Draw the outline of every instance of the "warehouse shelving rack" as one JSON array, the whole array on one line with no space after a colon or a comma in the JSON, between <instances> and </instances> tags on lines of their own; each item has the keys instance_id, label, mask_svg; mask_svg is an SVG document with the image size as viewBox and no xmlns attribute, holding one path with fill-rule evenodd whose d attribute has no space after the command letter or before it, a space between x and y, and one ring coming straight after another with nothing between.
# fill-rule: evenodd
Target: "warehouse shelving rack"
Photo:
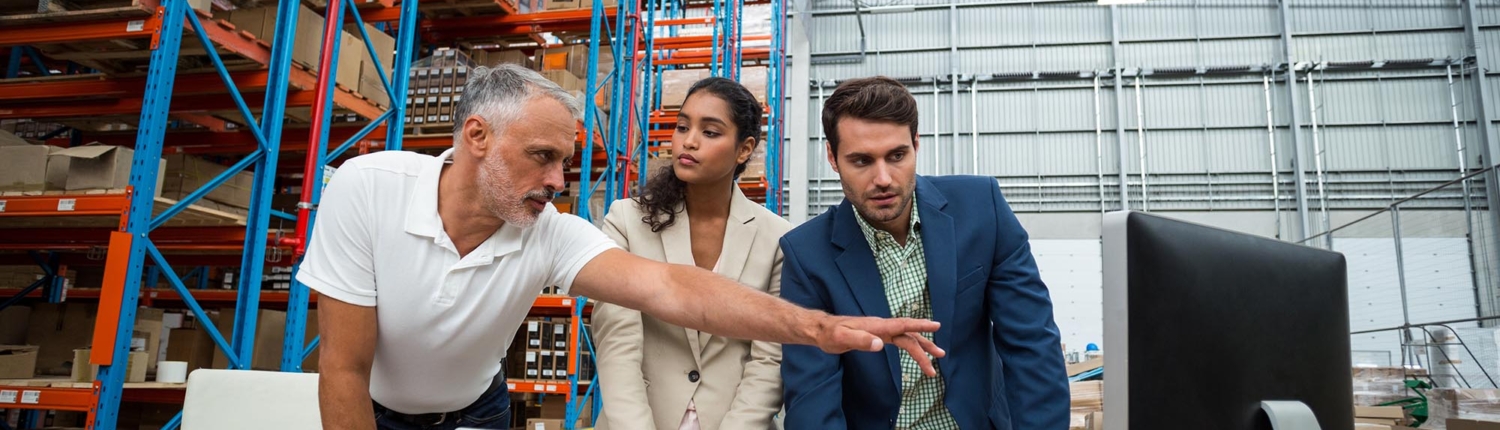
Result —
<instances>
[{"instance_id":1,"label":"warehouse shelving rack","mask_svg":"<svg viewBox=\"0 0 1500 430\"><path fill-rule=\"evenodd\" d=\"M588 10L522 13L504 0L494 0L503 12L492 16L418 18L428 2L383 0L352 5L339 0L327 1L319 74L290 63L298 0L281 0L273 42L260 41L227 23L190 9L185 0L132 0L121 14L0 27L0 48L12 47L6 78L16 78L24 58L42 74L48 74L49 62L30 45L133 39L150 40L150 70L143 76L0 80L0 117L37 119L140 114L135 133L89 133L87 140L136 148L132 166L148 166L165 151L192 154L249 154L202 189L168 206L154 198L156 169L133 168L130 187L121 194L1 197L0 220L63 217L119 218L119 226L16 229L0 239L0 251L31 250L30 254L0 253L0 264L39 264L48 276L26 289L0 289L0 297L99 301L100 315L90 361L100 365L99 380L89 385L0 386L0 409L88 411L89 428L113 428L121 401L181 402L181 388L124 384L124 357L134 321L137 303L168 302L181 304L205 320L202 303L235 303L237 317L230 337L204 326L235 368L249 368L258 311L263 302L288 308L282 371L300 371L301 359L317 346L302 339L307 308L317 300L300 284L287 291L260 291L262 266L293 264L302 253L315 215L324 167L347 151L442 148L451 145L451 138L403 136L401 102L386 109L334 86L341 28L348 17L355 23L386 23L397 36L397 60L387 67L382 87L396 100L403 96L418 37L430 42L501 36L523 37L542 42L539 33L588 31L591 36L587 101L598 92L599 41L610 18L621 37L609 38L619 52L651 37L644 27L717 23L710 55L682 52L658 60L655 65L718 64L727 72L739 59L776 58L767 50L742 50L726 36L742 5L717 0L713 17L655 20L633 1L609 8L597 2ZM629 102L638 94L655 94L650 83L637 87L647 67L629 67L629 77L615 72L611 101L620 113L628 102L633 118L618 115L606 129L591 102L580 133L581 203L604 181L608 197L626 196L633 161L645 162L647 105ZM542 296L534 303L534 316L572 316L570 380L544 383L511 381L511 391L567 395L570 429L581 411L580 387L596 385L577 379L587 335L578 322L592 309L585 298ZM236 173L252 168L256 176L249 213L230 226L173 227L168 221ZM268 207L280 154L306 152L298 214L281 213ZM168 261L187 266L239 266L238 290L207 290L205 267L179 277ZM102 289L64 288L61 281L68 266L104 265L105 279ZM184 37L196 37L215 66L210 71L177 71L177 61ZM291 107L312 107L312 125L302 128L264 119L279 118ZM362 127L330 127L334 105L370 120ZM226 121L192 112L236 110L245 118L239 131ZM60 131L42 139L62 147L80 144L80 133ZM253 61L263 68L252 70L228 69L219 53ZM615 57L615 71L627 66L653 65L649 58L624 55ZM206 128L168 131L169 116ZM297 229L271 231L271 218L297 222ZM648 1L647 9L671 8L686 10L680 2ZM146 289L159 277L166 278L173 290ZM604 163L606 172L595 182L594 163ZM90 69L67 62L68 74ZM267 263L267 254L295 257ZM196 277L198 288L190 289L182 279ZM579 204L577 213L589 218L588 204ZM22 423L40 424L33 412ZM104 255L102 261L73 257ZM265 101L257 106L246 104L257 97ZM365 34L365 50L374 51ZM251 112L260 107L260 122Z\"/></svg>"},{"instance_id":2,"label":"warehouse shelving rack","mask_svg":"<svg viewBox=\"0 0 1500 430\"><path fill-rule=\"evenodd\" d=\"M615 22L620 36L613 39L613 52L631 52L635 55L616 55L612 80L611 112L628 112L610 117L606 135L605 158L624 160L624 166L607 165L601 181L607 200L628 197L631 183L644 184L650 172L646 172L647 154L658 151L670 139L676 119L675 111L662 109L661 72L686 67L708 68L712 76L740 79L740 70L746 61L766 62L768 66L766 112L766 176L756 182L742 183L741 188L752 198L764 197L765 206L776 211L781 210L781 150L784 137L784 121L785 27L785 1L779 0L766 2L717 0L686 3L680 0L644 0L638 8L620 14ZM745 4L766 4L771 8L769 34L747 35L743 33ZM710 25L711 35L679 36L680 26ZM766 48L744 48L746 41L768 41ZM666 37L657 37L657 27L665 27ZM582 189L591 190L591 184L584 181ZM689 10L700 16L689 16Z\"/></svg>"}]
</instances>

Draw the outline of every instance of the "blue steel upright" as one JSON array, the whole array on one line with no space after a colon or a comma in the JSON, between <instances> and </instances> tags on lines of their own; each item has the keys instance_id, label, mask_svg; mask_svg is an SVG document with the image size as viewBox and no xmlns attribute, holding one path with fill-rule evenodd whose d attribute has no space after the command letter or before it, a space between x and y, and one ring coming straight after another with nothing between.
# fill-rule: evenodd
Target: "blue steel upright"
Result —
<instances>
[{"instance_id":1,"label":"blue steel upright","mask_svg":"<svg viewBox=\"0 0 1500 430\"><path fill-rule=\"evenodd\" d=\"M132 188L125 232L129 235L130 251L127 257L111 256L128 259L123 277L116 275L113 279L123 279L117 290L120 298L119 318L115 323L114 345L108 352L95 351L90 361L99 365L97 391L98 403L91 415L90 429L113 429L117 427L118 411L127 374L129 352L147 249L159 166L168 116L187 4L186 0L166 0L162 2L163 17L155 48L152 52L129 181ZM96 328L111 328L108 322L100 320ZM117 234L111 241L123 239ZM111 286L104 285L107 294Z\"/></svg>"},{"instance_id":2,"label":"blue steel upright","mask_svg":"<svg viewBox=\"0 0 1500 430\"><path fill-rule=\"evenodd\" d=\"M398 33L395 38L397 42L395 60L392 66L390 116L387 121L386 138L386 150L401 150L404 132L405 110L404 99L407 95L409 76L417 34L416 28L418 8L418 1L402 1Z\"/></svg>"},{"instance_id":3,"label":"blue steel upright","mask_svg":"<svg viewBox=\"0 0 1500 430\"><path fill-rule=\"evenodd\" d=\"M275 34L271 46L271 59L269 64L268 84L260 124L261 135L265 140L266 155L256 162L240 272L233 334L231 340L231 347L239 358L238 369L250 369L253 363L254 343L266 250L272 194L275 188L275 174L279 157L283 119L295 36L296 23L301 3L296 0L280 0L277 15Z\"/></svg>"}]
</instances>

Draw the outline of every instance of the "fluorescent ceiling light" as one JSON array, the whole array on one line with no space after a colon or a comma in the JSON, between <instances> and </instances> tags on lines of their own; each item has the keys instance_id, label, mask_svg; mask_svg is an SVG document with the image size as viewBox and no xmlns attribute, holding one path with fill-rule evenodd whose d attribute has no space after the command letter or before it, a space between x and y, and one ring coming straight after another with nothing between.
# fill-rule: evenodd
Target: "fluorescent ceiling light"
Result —
<instances>
[{"instance_id":1,"label":"fluorescent ceiling light","mask_svg":"<svg viewBox=\"0 0 1500 430\"><path fill-rule=\"evenodd\" d=\"M916 10L914 5L893 5L891 6L881 6L865 8L864 11L871 14L888 13L908 12Z\"/></svg>"}]
</instances>

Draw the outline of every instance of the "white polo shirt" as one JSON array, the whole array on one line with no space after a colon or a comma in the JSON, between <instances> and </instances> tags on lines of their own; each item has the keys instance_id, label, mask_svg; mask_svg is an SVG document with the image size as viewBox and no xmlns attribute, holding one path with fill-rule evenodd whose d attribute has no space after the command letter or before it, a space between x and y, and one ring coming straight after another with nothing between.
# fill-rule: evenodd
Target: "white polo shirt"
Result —
<instances>
[{"instance_id":1,"label":"white polo shirt","mask_svg":"<svg viewBox=\"0 0 1500 430\"><path fill-rule=\"evenodd\" d=\"M402 151L379 152L350 159L339 169L325 189L309 247L296 279L325 296L356 305L377 307L378 338L370 383L372 400L401 413L434 413L460 410L475 401L502 370L500 362L542 288L556 285L567 291L581 268L600 253L618 246L591 224L573 215L558 213L550 203L533 226L523 229L507 224L462 259L445 231L437 210L438 178L446 160L452 156L452 149L437 157Z\"/></svg>"}]
</instances>

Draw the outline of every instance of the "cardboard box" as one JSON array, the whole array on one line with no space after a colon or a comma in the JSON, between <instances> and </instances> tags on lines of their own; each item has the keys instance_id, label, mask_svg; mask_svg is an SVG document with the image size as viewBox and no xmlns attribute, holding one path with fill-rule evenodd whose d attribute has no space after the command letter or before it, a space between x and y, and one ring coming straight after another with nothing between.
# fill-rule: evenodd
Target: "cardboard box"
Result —
<instances>
[{"instance_id":1,"label":"cardboard box","mask_svg":"<svg viewBox=\"0 0 1500 430\"><path fill-rule=\"evenodd\" d=\"M540 351L528 349L524 354L525 364L525 370L524 379L533 380L540 378Z\"/></svg>"},{"instance_id":2,"label":"cardboard box","mask_svg":"<svg viewBox=\"0 0 1500 430\"><path fill-rule=\"evenodd\" d=\"M165 332L164 321L164 311L160 309L138 308L133 337L145 339L146 343L145 353L147 354L146 371L154 373L160 354L160 348Z\"/></svg>"},{"instance_id":3,"label":"cardboard box","mask_svg":"<svg viewBox=\"0 0 1500 430\"><path fill-rule=\"evenodd\" d=\"M0 144L0 191L39 191L64 189L67 177L67 169L69 158L51 156L63 148L47 145L6 145Z\"/></svg>"},{"instance_id":4,"label":"cardboard box","mask_svg":"<svg viewBox=\"0 0 1500 430\"><path fill-rule=\"evenodd\" d=\"M570 360L566 350L553 351L553 377L557 380L567 380L569 375L568 371L568 367Z\"/></svg>"},{"instance_id":5,"label":"cardboard box","mask_svg":"<svg viewBox=\"0 0 1500 430\"><path fill-rule=\"evenodd\" d=\"M324 21L323 17L306 6L299 6L299 14L297 18L297 26L294 37L293 61L309 68L315 73L318 69L322 45ZM238 29L248 32L268 44L274 40L277 14L277 8L273 6L247 9L239 9L229 12L226 19Z\"/></svg>"},{"instance_id":6,"label":"cardboard box","mask_svg":"<svg viewBox=\"0 0 1500 430\"><path fill-rule=\"evenodd\" d=\"M379 62L378 66L365 48L363 43L358 43L358 49L361 53L359 83L358 93L383 107L391 107L391 97L386 91L381 77L381 73L388 73L394 65L395 40L389 35L380 31L372 26L366 25L366 30L370 43L379 57Z\"/></svg>"},{"instance_id":7,"label":"cardboard box","mask_svg":"<svg viewBox=\"0 0 1500 430\"><path fill-rule=\"evenodd\" d=\"M566 351L567 347L569 326L571 326L566 322L560 322L553 325L553 336L551 345L554 350L561 351Z\"/></svg>"},{"instance_id":8,"label":"cardboard box","mask_svg":"<svg viewBox=\"0 0 1500 430\"><path fill-rule=\"evenodd\" d=\"M768 67L762 66L756 67L748 67L742 68L738 81L751 92L762 105L767 104Z\"/></svg>"},{"instance_id":9,"label":"cardboard box","mask_svg":"<svg viewBox=\"0 0 1500 430\"><path fill-rule=\"evenodd\" d=\"M281 311L261 309L258 314L254 346L254 356L250 366L252 370L279 370L281 365L287 314ZM220 309L213 319L216 326L228 342L233 329L233 320L235 312L233 308ZM316 310L309 310L307 314L308 319L304 330L304 342L309 341L318 334L317 315ZM215 346L213 350L212 367L221 369L229 366L227 355ZM302 362L303 371L316 372L319 355L316 350Z\"/></svg>"},{"instance_id":10,"label":"cardboard box","mask_svg":"<svg viewBox=\"0 0 1500 430\"><path fill-rule=\"evenodd\" d=\"M570 72L565 70L553 70L540 72L544 77L560 86L563 90L571 92L584 90L585 82Z\"/></svg>"},{"instance_id":11,"label":"cardboard box","mask_svg":"<svg viewBox=\"0 0 1500 430\"><path fill-rule=\"evenodd\" d=\"M1500 430L1500 422L1490 421L1484 421L1469 419L1459 419L1455 418L1447 420L1446 424L1449 430Z\"/></svg>"},{"instance_id":12,"label":"cardboard box","mask_svg":"<svg viewBox=\"0 0 1500 430\"><path fill-rule=\"evenodd\" d=\"M503 51L474 51L477 53L482 53L482 56L475 56L471 55L480 65L484 66L493 67L502 64L514 64L529 68L533 68L533 64L532 57L519 50L505 50Z\"/></svg>"},{"instance_id":13,"label":"cardboard box","mask_svg":"<svg viewBox=\"0 0 1500 430\"><path fill-rule=\"evenodd\" d=\"M35 143L17 136L10 131L0 129L0 147L9 146L25 146L34 145Z\"/></svg>"},{"instance_id":14,"label":"cardboard box","mask_svg":"<svg viewBox=\"0 0 1500 430\"><path fill-rule=\"evenodd\" d=\"M681 107L685 100L688 92L692 85L701 80L710 77L710 71L706 69L687 69L685 70L670 70L662 72L662 106L669 109Z\"/></svg>"},{"instance_id":15,"label":"cardboard box","mask_svg":"<svg viewBox=\"0 0 1500 430\"><path fill-rule=\"evenodd\" d=\"M70 375L74 356L73 349L86 348L91 345L97 314L97 305L85 303L65 303L56 304L42 303L34 305L31 315L25 344L39 346L36 368L36 373L44 375Z\"/></svg>"},{"instance_id":16,"label":"cardboard box","mask_svg":"<svg viewBox=\"0 0 1500 430\"><path fill-rule=\"evenodd\" d=\"M538 71L566 70L581 79L587 76L588 58L588 45L570 45L562 47L546 49L538 52Z\"/></svg>"},{"instance_id":17,"label":"cardboard box","mask_svg":"<svg viewBox=\"0 0 1500 430\"><path fill-rule=\"evenodd\" d=\"M569 10L578 9L580 6L580 0L540 0L540 5L542 9L547 11L562 10Z\"/></svg>"},{"instance_id":18,"label":"cardboard box","mask_svg":"<svg viewBox=\"0 0 1500 430\"><path fill-rule=\"evenodd\" d=\"M253 354L254 356L249 367L254 370L280 370L282 343L284 338L285 322L285 312L280 311L261 309L257 317ZM214 323L227 342L231 341L235 311L234 307L219 310L218 314L213 317ZM222 350L215 349L213 363L213 367L219 369L228 368L229 364L228 358Z\"/></svg>"},{"instance_id":19,"label":"cardboard box","mask_svg":"<svg viewBox=\"0 0 1500 430\"><path fill-rule=\"evenodd\" d=\"M27 345L0 345L0 379L26 379L34 377L39 347Z\"/></svg>"},{"instance_id":20,"label":"cardboard box","mask_svg":"<svg viewBox=\"0 0 1500 430\"><path fill-rule=\"evenodd\" d=\"M1355 406L1355 417L1364 418L1405 419L1405 414L1403 408L1396 406L1375 407L1371 406Z\"/></svg>"},{"instance_id":21,"label":"cardboard box","mask_svg":"<svg viewBox=\"0 0 1500 430\"><path fill-rule=\"evenodd\" d=\"M563 425L564 419L540 419L534 418L532 419L528 419L524 430L561 430Z\"/></svg>"},{"instance_id":22,"label":"cardboard box","mask_svg":"<svg viewBox=\"0 0 1500 430\"><path fill-rule=\"evenodd\" d=\"M91 348L74 349L70 375L73 382L92 382L97 378L98 366L90 363ZM145 363L148 359L146 352L130 352L126 360L126 377L125 382L145 382L147 372ZM122 357L116 357L117 362Z\"/></svg>"},{"instance_id":23,"label":"cardboard box","mask_svg":"<svg viewBox=\"0 0 1500 430\"><path fill-rule=\"evenodd\" d=\"M543 350L539 352L540 358L540 379L549 380L555 379L555 358L554 351L548 350Z\"/></svg>"},{"instance_id":24,"label":"cardboard box","mask_svg":"<svg viewBox=\"0 0 1500 430\"><path fill-rule=\"evenodd\" d=\"M533 349L540 348L542 344L542 321L538 319L532 319L527 321L526 325L527 329L527 342L526 344L527 348Z\"/></svg>"},{"instance_id":25,"label":"cardboard box","mask_svg":"<svg viewBox=\"0 0 1500 430\"><path fill-rule=\"evenodd\" d=\"M0 345L15 345L24 344L26 340L27 331L31 314L31 308L26 306L14 305L0 309Z\"/></svg>"},{"instance_id":26,"label":"cardboard box","mask_svg":"<svg viewBox=\"0 0 1500 430\"><path fill-rule=\"evenodd\" d=\"M53 152L52 156L69 157L64 189L69 190L112 189L122 189L128 186L134 154L132 149L116 146L91 144L83 146L65 149ZM157 192L161 191L164 174L157 174ZM163 159L158 166L159 173L165 171L165 162Z\"/></svg>"},{"instance_id":27,"label":"cardboard box","mask_svg":"<svg viewBox=\"0 0 1500 430\"><path fill-rule=\"evenodd\" d=\"M168 361L182 361L187 363L188 372L202 368L212 368L217 347L206 330L199 328L180 328L171 330L168 336L166 356Z\"/></svg>"},{"instance_id":28,"label":"cardboard box","mask_svg":"<svg viewBox=\"0 0 1500 430\"><path fill-rule=\"evenodd\" d=\"M350 91L358 91L362 72L363 58L368 57L368 53L360 36L346 32L341 32L341 45L337 62L337 73L335 81L337 85L341 86Z\"/></svg>"},{"instance_id":29,"label":"cardboard box","mask_svg":"<svg viewBox=\"0 0 1500 430\"><path fill-rule=\"evenodd\" d=\"M162 188L162 197L179 200L194 192L225 171L228 167L186 154L170 154L165 156L166 166ZM203 198L216 202L241 208L248 208L254 183L254 174L247 170L234 175Z\"/></svg>"}]
</instances>

